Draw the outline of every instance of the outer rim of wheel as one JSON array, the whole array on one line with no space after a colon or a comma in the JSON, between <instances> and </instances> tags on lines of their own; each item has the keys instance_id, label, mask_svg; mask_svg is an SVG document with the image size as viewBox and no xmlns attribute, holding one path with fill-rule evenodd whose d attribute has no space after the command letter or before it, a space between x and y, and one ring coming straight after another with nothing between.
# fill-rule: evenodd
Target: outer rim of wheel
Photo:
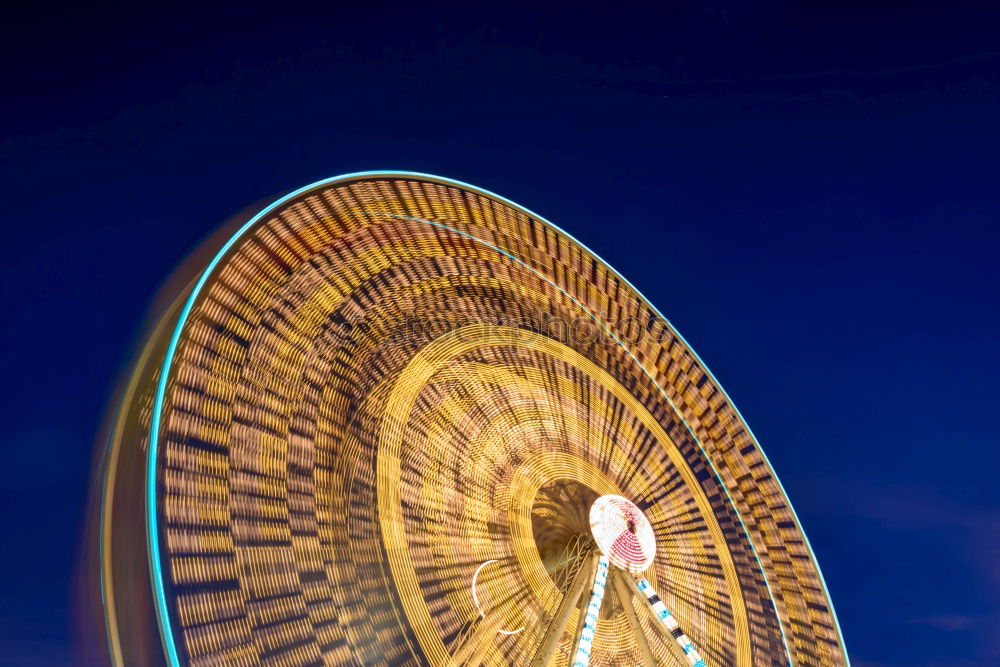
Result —
<instances>
[{"instance_id":1,"label":"outer rim of wheel","mask_svg":"<svg viewBox=\"0 0 1000 667\"><path fill-rule=\"evenodd\" d=\"M159 434L167 385L177 346L190 314L202 290L218 265L245 233L282 205L313 190L341 183L379 178L393 178L423 180L466 190L502 203L544 223L577 245L603 264L615 277L630 288L656 316L669 326L717 387L746 428L748 434L755 442L759 442L733 401L697 353L658 308L627 279L587 246L548 219L500 195L467 183L426 173L391 170L375 170L349 173L320 180L295 190L277 199L253 216L236 231L216 253L203 271L189 294L172 332L160 371L152 408L149 449L147 453L145 518L150 572L157 623L167 661L173 667L181 665L171 623L160 551L157 508L157 465L159 450ZM802 537L823 588L823 593L831 613L845 664L850 665L839 621L818 561L787 493L763 449L757 448L776 483ZM751 536L728 489L700 442L681 415L674 408L703 453L737 517L759 567L773 604L774 596ZM794 664L781 618L775 605L775 612L789 664Z\"/></svg>"}]
</instances>

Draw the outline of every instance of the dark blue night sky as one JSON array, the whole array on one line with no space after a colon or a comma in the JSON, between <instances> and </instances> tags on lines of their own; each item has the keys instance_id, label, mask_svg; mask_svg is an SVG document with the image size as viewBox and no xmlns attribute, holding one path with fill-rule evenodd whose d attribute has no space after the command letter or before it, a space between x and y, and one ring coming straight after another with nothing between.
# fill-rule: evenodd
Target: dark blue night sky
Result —
<instances>
[{"instance_id":1,"label":"dark blue night sky","mask_svg":"<svg viewBox=\"0 0 1000 667\"><path fill-rule=\"evenodd\" d=\"M1000 390L1000 9L882 6L720 0L590 15L582 3L564 8L459 5L436 10L423 3L304 7L289 3L153 9L144 4L64 9L49 5L4 17L2 118L3 258L0 276L1 473L0 478L0 664L57 665L79 663L73 601L95 433L154 293L178 262L223 220L249 204L330 175L368 169L414 170L456 178L502 194L552 220L603 256L665 313L714 372L756 433L788 491L825 575L855 667L1000 665Z\"/></svg>"}]
</instances>

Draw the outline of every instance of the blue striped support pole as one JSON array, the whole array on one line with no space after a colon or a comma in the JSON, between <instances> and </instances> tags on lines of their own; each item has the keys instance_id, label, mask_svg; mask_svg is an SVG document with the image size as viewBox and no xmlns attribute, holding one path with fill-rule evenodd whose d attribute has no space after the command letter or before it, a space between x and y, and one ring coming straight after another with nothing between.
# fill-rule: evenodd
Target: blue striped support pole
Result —
<instances>
[{"instance_id":1,"label":"blue striped support pole","mask_svg":"<svg viewBox=\"0 0 1000 667\"><path fill-rule=\"evenodd\" d=\"M654 614L668 630L678 643L693 667L705 667L705 662L697 651L689 638L684 634L675 618L667 608L647 580L643 578L637 582L638 589L646 596Z\"/></svg>"},{"instance_id":2,"label":"blue striped support pole","mask_svg":"<svg viewBox=\"0 0 1000 667\"><path fill-rule=\"evenodd\" d=\"M575 659L571 667L587 667L590 657L601 605L603 600L608 573L609 565L609 559L602 555L599 559L590 601L587 609L583 628L579 640Z\"/></svg>"}]
</instances>

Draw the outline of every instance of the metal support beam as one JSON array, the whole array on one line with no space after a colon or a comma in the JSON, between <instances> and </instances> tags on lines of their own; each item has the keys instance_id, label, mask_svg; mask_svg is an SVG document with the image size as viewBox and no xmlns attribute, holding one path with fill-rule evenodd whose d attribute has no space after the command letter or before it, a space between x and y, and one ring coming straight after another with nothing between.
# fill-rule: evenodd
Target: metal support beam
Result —
<instances>
[{"instance_id":1,"label":"metal support beam","mask_svg":"<svg viewBox=\"0 0 1000 667\"><path fill-rule=\"evenodd\" d=\"M633 593L637 593L635 586L624 572L616 568L611 576L619 601L623 607L633 635L636 637L644 663L648 667L655 667L656 663L650 647L641 627L632 602Z\"/></svg>"},{"instance_id":2,"label":"metal support beam","mask_svg":"<svg viewBox=\"0 0 1000 667\"><path fill-rule=\"evenodd\" d=\"M578 622L573 637L575 637L573 646L570 655L569 664L572 664L577 653L585 622L587 610L589 606L589 598L585 593L580 596L578 604L578 613L579 611ZM591 579L595 573L591 572ZM593 563L596 564L596 559Z\"/></svg>"},{"instance_id":3,"label":"metal support beam","mask_svg":"<svg viewBox=\"0 0 1000 667\"><path fill-rule=\"evenodd\" d=\"M471 633L453 655L449 663L453 667L463 665L478 664L481 660L481 655L485 650L489 641L496 637L500 627L499 619L495 616L491 618L484 618L479 620Z\"/></svg>"},{"instance_id":4,"label":"metal support beam","mask_svg":"<svg viewBox=\"0 0 1000 667\"><path fill-rule=\"evenodd\" d=\"M591 582L596 569L597 553L584 557L586 559L563 598L557 611L549 625L542 641L531 662L531 667L544 667L548 664L556 650L573 610L587 586Z\"/></svg>"}]
</instances>

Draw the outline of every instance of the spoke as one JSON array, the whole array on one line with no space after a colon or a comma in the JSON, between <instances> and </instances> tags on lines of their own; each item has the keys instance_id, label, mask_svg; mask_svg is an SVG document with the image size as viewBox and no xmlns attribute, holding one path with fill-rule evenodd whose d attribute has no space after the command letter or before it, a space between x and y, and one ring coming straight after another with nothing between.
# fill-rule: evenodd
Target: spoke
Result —
<instances>
[{"instance_id":1,"label":"spoke","mask_svg":"<svg viewBox=\"0 0 1000 667\"><path fill-rule=\"evenodd\" d=\"M635 591L628 578L623 571L616 569L611 576L613 584L621 604L625 611L632 633L637 639L644 663L648 667L655 667L655 660L650 647L641 627L632 602L632 598Z\"/></svg>"},{"instance_id":2,"label":"spoke","mask_svg":"<svg viewBox=\"0 0 1000 667\"><path fill-rule=\"evenodd\" d=\"M705 667L705 663L695 648L692 642L682 630L674 616L670 612L647 580L643 578L636 584L638 588L646 597L649 604L649 608L654 617L668 629L679 645L693 667Z\"/></svg>"}]
</instances>

